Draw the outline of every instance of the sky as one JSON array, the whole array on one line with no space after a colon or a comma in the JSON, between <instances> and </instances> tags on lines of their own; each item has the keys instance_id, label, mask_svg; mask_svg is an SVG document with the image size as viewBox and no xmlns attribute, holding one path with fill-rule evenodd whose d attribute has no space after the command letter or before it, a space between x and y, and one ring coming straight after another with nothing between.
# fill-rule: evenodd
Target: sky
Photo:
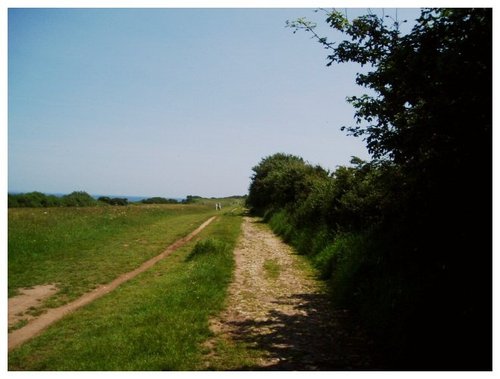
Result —
<instances>
[{"instance_id":1,"label":"sky","mask_svg":"<svg viewBox=\"0 0 500 379\"><path fill-rule=\"evenodd\" d=\"M364 140L347 135L339 127L354 124L354 110L345 97L368 92L355 84L355 74L361 70L357 65L349 64L326 67L328 53L306 33L293 33L284 23L304 16L319 23L321 32L338 39L324 24L325 16L310 9L134 9L11 9L8 13L8 192L68 193L78 189L93 194L180 197L191 195L212 197L247 194L253 167L264 157L280 152L298 155L309 162L333 170L339 165L349 164L351 156L369 159ZM415 9L397 9L398 19L415 19L420 12ZM342 9L351 18L368 10ZM395 9L384 9L385 14L396 17Z\"/></svg>"}]
</instances>

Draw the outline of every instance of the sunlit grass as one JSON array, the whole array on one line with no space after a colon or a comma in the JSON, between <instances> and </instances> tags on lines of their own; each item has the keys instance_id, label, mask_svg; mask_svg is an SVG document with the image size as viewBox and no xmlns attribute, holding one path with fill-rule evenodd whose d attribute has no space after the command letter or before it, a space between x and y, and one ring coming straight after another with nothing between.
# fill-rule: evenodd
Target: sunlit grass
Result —
<instances>
[{"instance_id":1,"label":"sunlit grass","mask_svg":"<svg viewBox=\"0 0 500 379\"><path fill-rule=\"evenodd\" d=\"M267 277L270 279L274 280L278 278L280 274L281 268L277 260L275 259L268 259L264 262L263 267L264 269Z\"/></svg>"},{"instance_id":2,"label":"sunlit grass","mask_svg":"<svg viewBox=\"0 0 500 379\"><path fill-rule=\"evenodd\" d=\"M9 353L9 370L188 370L199 369L202 358L202 342L211 336L208 324L209 318L218 314L223 308L228 285L231 281L234 264L233 251L240 228L241 216L220 216L196 238L204 242L198 243L194 240L134 279L120 286L113 292L68 316L50 327L41 335Z\"/></svg>"},{"instance_id":3,"label":"sunlit grass","mask_svg":"<svg viewBox=\"0 0 500 379\"><path fill-rule=\"evenodd\" d=\"M132 270L148 259L162 252L168 245L197 227L214 212L207 206L158 205L152 206L66 208L28 209L9 209L8 266L9 297L14 295L19 288L51 283L58 286L59 292L47 302L47 306L56 306L73 299L101 284L109 282L122 273Z\"/></svg>"}]
</instances>

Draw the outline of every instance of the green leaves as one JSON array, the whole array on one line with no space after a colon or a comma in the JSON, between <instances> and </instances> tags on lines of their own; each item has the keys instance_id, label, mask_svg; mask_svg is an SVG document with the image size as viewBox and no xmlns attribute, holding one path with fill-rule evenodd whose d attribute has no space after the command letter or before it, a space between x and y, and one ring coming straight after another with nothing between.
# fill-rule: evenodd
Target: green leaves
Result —
<instances>
[{"instance_id":1,"label":"green leaves","mask_svg":"<svg viewBox=\"0 0 500 379\"><path fill-rule=\"evenodd\" d=\"M424 9L410 34L404 35L400 34L398 21L387 22L387 18L368 14L349 21L339 10L327 13L326 23L346 38L333 43L316 33L316 24L301 18L288 24L296 30L307 30L321 45L330 50L327 64L351 62L372 67L370 72L357 74L356 83L373 91L374 95L353 96L347 99L355 109L356 125L342 128L354 136L365 136L368 149L375 159L388 158L399 164L414 168L427 162L430 157L452 161L451 151L472 157L471 150L484 151L484 141L491 132L491 9ZM473 149L467 146L471 127L473 131Z\"/></svg>"},{"instance_id":2,"label":"green leaves","mask_svg":"<svg viewBox=\"0 0 500 379\"><path fill-rule=\"evenodd\" d=\"M306 198L311 191L315 182L328 178L328 172L320 167L314 167L307 163L302 158L295 156L281 153L277 153L262 160L259 164L252 169L255 173L252 177L247 204L255 210L262 213L267 210L289 206L298 202Z\"/></svg>"},{"instance_id":3,"label":"green leaves","mask_svg":"<svg viewBox=\"0 0 500 379\"><path fill-rule=\"evenodd\" d=\"M75 191L62 197L57 197L54 195L46 195L40 192L35 191L35 192L16 194L8 194L8 204L9 208L22 207L45 207L68 206L89 206L98 205L95 199L87 193L83 191Z\"/></svg>"},{"instance_id":4,"label":"green leaves","mask_svg":"<svg viewBox=\"0 0 500 379\"><path fill-rule=\"evenodd\" d=\"M347 19L341 12L337 11L332 11L332 12L328 14L326 21L331 27L338 30L343 32L347 29L349 25L349 21Z\"/></svg>"},{"instance_id":5,"label":"green leaves","mask_svg":"<svg viewBox=\"0 0 500 379\"><path fill-rule=\"evenodd\" d=\"M350 62L368 66L368 71L357 74L355 83L370 90L370 94L347 97L354 108L355 125L341 128L353 136L363 137L374 160L368 163L353 159L354 167L339 167L329 178L314 183L306 199L275 213L279 232L292 242L299 240L300 250L314 251L316 262L324 277L331 277L335 293L343 295L368 323L381 344L396 357L397 367L491 369L491 292L492 126L492 9L455 8L451 9L423 9L410 34L401 35L397 21L388 24L383 18L370 14L350 21L339 12L331 12L325 22L343 36L333 43L317 34L316 29L304 27L324 47L329 49L328 64ZM316 232L325 226L333 243L319 252L312 247ZM429 318L428 308L434 310Z\"/></svg>"}]
</instances>

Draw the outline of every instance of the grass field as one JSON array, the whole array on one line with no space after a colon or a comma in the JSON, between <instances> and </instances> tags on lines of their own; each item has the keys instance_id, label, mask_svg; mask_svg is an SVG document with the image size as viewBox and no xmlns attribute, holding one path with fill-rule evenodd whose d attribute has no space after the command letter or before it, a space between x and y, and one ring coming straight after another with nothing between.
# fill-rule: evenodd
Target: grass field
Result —
<instances>
[{"instance_id":1,"label":"grass field","mask_svg":"<svg viewBox=\"0 0 500 379\"><path fill-rule=\"evenodd\" d=\"M223 307L227 286L231 279L233 264L232 252L239 232L241 216L230 212L219 212L219 217L192 241L149 270L121 286L113 292L55 323L39 336L9 353L9 370L186 370L199 368L201 356L201 342L210 336L208 318L218 313ZM77 231L80 226L88 224L80 218L92 219L91 225L106 226L116 232L88 230L92 237L82 232L79 240L78 248L71 248L70 238L58 245L56 234L46 237L51 247L39 248L35 254L18 253L12 267L9 259L9 279L16 272L22 272L21 261L32 257L38 265L32 264L35 272L21 280L17 278L11 290L31 283L56 282L68 288L73 296L108 278L134 267L147 258L160 252L172 241L190 231L213 213L212 207L200 206L163 206L158 208L150 207L138 207L95 209L78 209L79 216L63 213L69 210L58 209L53 226L60 232L72 225ZM48 215L27 209L29 222L22 225L41 225L36 221ZM10 222L9 228L20 225L21 213L14 212L9 215L16 222ZM44 222L32 239L41 238L49 228ZM87 285L78 285L78 280L69 278L75 271ZM23 246L18 237L12 240L13 246ZM131 252L124 248L123 244L128 244ZM64 246L62 253L56 246ZM126 254L130 259L121 259ZM120 220L115 223L106 221Z\"/></svg>"},{"instance_id":2,"label":"grass field","mask_svg":"<svg viewBox=\"0 0 500 379\"><path fill-rule=\"evenodd\" d=\"M104 207L28 209L9 209L8 238L8 271L9 297L15 294L19 288L49 283L56 284L60 290L51 305L57 305L75 298L99 285L110 281L120 274L131 270L147 259L160 253L167 245L186 234L204 221L213 213L212 209L206 206L162 205L158 206Z\"/></svg>"}]
</instances>

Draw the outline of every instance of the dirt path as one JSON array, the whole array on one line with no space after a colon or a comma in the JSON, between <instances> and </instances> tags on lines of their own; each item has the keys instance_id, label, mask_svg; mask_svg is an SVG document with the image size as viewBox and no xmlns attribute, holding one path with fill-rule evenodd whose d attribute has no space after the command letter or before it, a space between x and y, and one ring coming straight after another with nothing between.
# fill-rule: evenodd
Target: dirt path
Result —
<instances>
[{"instance_id":1,"label":"dirt path","mask_svg":"<svg viewBox=\"0 0 500 379\"><path fill-rule=\"evenodd\" d=\"M228 307L217 319L211 321L211 327L216 336L206 345L213 350L207 354L206 367L216 367L224 358L213 347L218 339L231 343L242 343L254 350L262 352L252 366L228 368L235 370L241 369L264 370L333 370L366 369L371 365L366 339L349 321L349 314L343 310L334 310L329 302L325 289L303 262L292 250L256 219L245 217L242 227L242 235L235 250L236 269L234 279L229 289Z\"/></svg>"},{"instance_id":2,"label":"dirt path","mask_svg":"<svg viewBox=\"0 0 500 379\"><path fill-rule=\"evenodd\" d=\"M27 325L19 329L15 330L8 335L8 349L9 351L25 342L41 332L44 329L67 314L101 297L117 288L121 284L131 279L150 268L155 264L189 241L213 221L217 216L213 216L188 235L178 240L168 247L165 251L145 262L135 270L121 275L106 285L101 286L77 299L74 301L57 308L50 309L45 313L36 318L29 321ZM12 305L11 301L15 303L15 297L9 300L9 309ZM17 313L20 310L16 309Z\"/></svg>"},{"instance_id":3,"label":"dirt path","mask_svg":"<svg viewBox=\"0 0 500 379\"><path fill-rule=\"evenodd\" d=\"M9 328L22 320L29 320L36 317L32 315L28 312L41 304L41 302L56 293L58 289L54 284L47 284L45 285L40 285L29 288L23 288L19 289L20 295L13 297L8 300L8 320Z\"/></svg>"}]
</instances>

